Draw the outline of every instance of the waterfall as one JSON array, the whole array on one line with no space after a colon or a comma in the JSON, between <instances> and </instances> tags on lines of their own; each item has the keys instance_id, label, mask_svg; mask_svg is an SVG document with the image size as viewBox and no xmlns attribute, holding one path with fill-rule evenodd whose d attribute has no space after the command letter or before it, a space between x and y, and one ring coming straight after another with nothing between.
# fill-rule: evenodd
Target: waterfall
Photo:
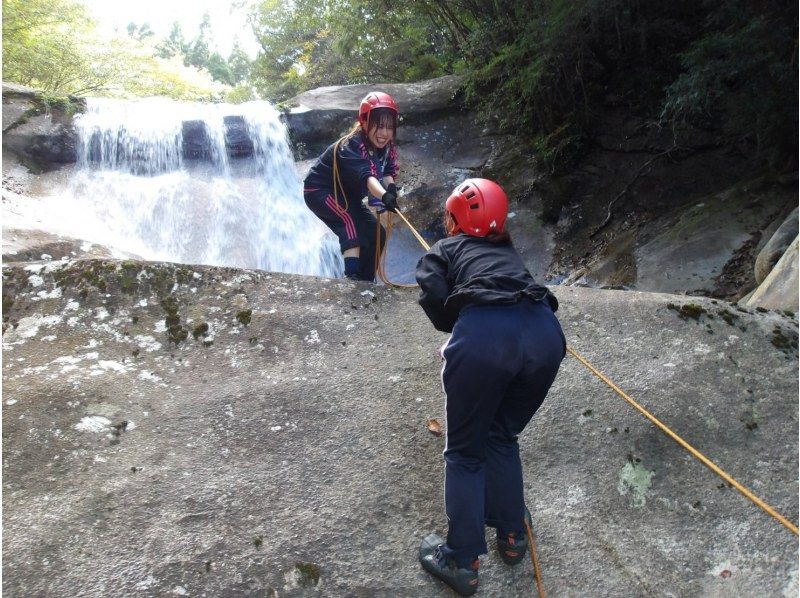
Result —
<instances>
[{"instance_id":1,"label":"waterfall","mask_svg":"<svg viewBox=\"0 0 800 598\"><path fill-rule=\"evenodd\" d=\"M340 276L342 268L337 239L304 205L300 180L278 112L267 102L252 102L239 105L184 103L158 98L135 100L88 99L86 112L74 119L78 137L78 161L66 187L46 205L48 228L150 260L239 267L324 276Z\"/></svg>"}]
</instances>

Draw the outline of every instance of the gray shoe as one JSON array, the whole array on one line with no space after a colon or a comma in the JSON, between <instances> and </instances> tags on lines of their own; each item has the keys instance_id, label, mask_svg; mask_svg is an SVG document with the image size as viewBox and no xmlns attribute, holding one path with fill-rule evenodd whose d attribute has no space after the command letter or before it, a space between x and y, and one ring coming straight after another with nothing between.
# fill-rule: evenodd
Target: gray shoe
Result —
<instances>
[{"instance_id":1,"label":"gray shoe","mask_svg":"<svg viewBox=\"0 0 800 598\"><path fill-rule=\"evenodd\" d=\"M458 567L454 561L442 553L441 548L445 543L444 539L436 534L430 534L422 540L419 551L419 560L424 569L441 580L462 596L470 596L476 592L478 584L478 575L479 561L476 557L469 569Z\"/></svg>"},{"instance_id":2,"label":"gray shoe","mask_svg":"<svg viewBox=\"0 0 800 598\"><path fill-rule=\"evenodd\" d=\"M512 566L521 562L525 556L528 546L528 538L523 528L522 532L514 532L502 535L498 531L497 538L497 549L502 560L507 564ZM526 507L525 512L525 520L532 528L532 519L530 513Z\"/></svg>"}]
</instances>

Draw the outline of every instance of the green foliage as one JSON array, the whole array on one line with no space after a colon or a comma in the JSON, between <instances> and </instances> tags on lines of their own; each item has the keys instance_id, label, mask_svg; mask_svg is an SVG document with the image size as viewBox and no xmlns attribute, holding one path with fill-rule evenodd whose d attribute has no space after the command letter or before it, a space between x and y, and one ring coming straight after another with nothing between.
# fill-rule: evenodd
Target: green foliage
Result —
<instances>
[{"instance_id":1,"label":"green foliage","mask_svg":"<svg viewBox=\"0 0 800 598\"><path fill-rule=\"evenodd\" d=\"M257 99L253 90L250 86L243 84L236 86L225 92L224 99L226 103L237 104L247 102Z\"/></svg>"},{"instance_id":2,"label":"green foliage","mask_svg":"<svg viewBox=\"0 0 800 598\"><path fill-rule=\"evenodd\" d=\"M140 41L144 40L151 37L154 37L155 33L151 29L149 23L144 23L139 25L131 21L127 26L126 29L129 36Z\"/></svg>"},{"instance_id":3,"label":"green foliage","mask_svg":"<svg viewBox=\"0 0 800 598\"><path fill-rule=\"evenodd\" d=\"M321 86L371 82L400 82L434 77L444 74L446 65L444 37L414 2L400 3L371 0L299 0L289 3L278 0L265 0L258 4L251 15L254 30L262 50L252 66L252 82L262 94L274 100L284 100L302 91Z\"/></svg>"},{"instance_id":4,"label":"green foliage","mask_svg":"<svg viewBox=\"0 0 800 598\"><path fill-rule=\"evenodd\" d=\"M185 42L179 26L174 26L169 38L157 43L149 25L128 24L127 37L108 40L100 36L82 4L76 0L3 0L3 79L43 90L48 97L76 95L139 96L160 95L180 99L220 99L225 91L225 85L235 82L226 60L217 53L209 53L207 41L209 22L205 19L196 38L189 43ZM191 51L198 66L194 66L185 61L184 51Z\"/></svg>"},{"instance_id":5,"label":"green foliage","mask_svg":"<svg viewBox=\"0 0 800 598\"><path fill-rule=\"evenodd\" d=\"M711 5L705 32L681 55L683 71L668 87L661 117L680 134L694 127L720 130L724 139L731 144L743 143L754 146L757 159L778 167L784 166L787 157L796 159L798 119L797 42L797 5L793 3L755 3L732 0L722 6Z\"/></svg>"},{"instance_id":6,"label":"green foliage","mask_svg":"<svg viewBox=\"0 0 800 598\"><path fill-rule=\"evenodd\" d=\"M3 0L3 79L60 94L88 92L102 86L104 82L102 74L93 72L92 63L99 53L85 41L93 26L82 4L72 0Z\"/></svg>"}]
</instances>

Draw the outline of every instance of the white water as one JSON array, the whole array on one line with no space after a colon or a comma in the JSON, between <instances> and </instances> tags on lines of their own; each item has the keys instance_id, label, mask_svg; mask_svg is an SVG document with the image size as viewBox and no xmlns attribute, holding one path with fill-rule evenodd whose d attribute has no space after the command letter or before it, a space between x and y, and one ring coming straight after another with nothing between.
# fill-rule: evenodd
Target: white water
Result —
<instances>
[{"instance_id":1,"label":"white water","mask_svg":"<svg viewBox=\"0 0 800 598\"><path fill-rule=\"evenodd\" d=\"M76 118L76 128L79 134L78 162L65 188L43 199L36 217L44 229L104 245L118 252L132 254L151 260L239 267L324 276L339 276L342 268L337 239L304 205L302 188L287 141L286 132L276 110L265 101L238 105L181 103L157 98L133 101L89 99L86 113ZM223 116L242 115L255 150L252 158L228 158L224 143ZM211 143L209 160L187 160L182 157L182 121L204 120Z\"/></svg>"}]
</instances>

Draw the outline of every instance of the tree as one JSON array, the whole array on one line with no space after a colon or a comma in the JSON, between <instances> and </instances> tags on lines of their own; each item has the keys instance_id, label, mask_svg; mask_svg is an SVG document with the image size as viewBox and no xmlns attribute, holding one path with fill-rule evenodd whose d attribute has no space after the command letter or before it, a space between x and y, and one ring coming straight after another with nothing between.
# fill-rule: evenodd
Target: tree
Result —
<instances>
[{"instance_id":1,"label":"tree","mask_svg":"<svg viewBox=\"0 0 800 598\"><path fill-rule=\"evenodd\" d=\"M208 13L204 13L199 28L198 35L190 42L186 46L184 51L186 64L201 68L207 67L211 54L209 47L210 41L210 17Z\"/></svg>"},{"instance_id":2,"label":"tree","mask_svg":"<svg viewBox=\"0 0 800 598\"><path fill-rule=\"evenodd\" d=\"M157 56L164 59L172 58L177 55L182 57L188 48L184 38L180 24L177 22L173 22L170 32L167 38L159 41L156 45Z\"/></svg>"},{"instance_id":3,"label":"tree","mask_svg":"<svg viewBox=\"0 0 800 598\"><path fill-rule=\"evenodd\" d=\"M3 74L5 79L56 93L85 93L102 87L104 80L92 71L91 62L90 41L93 25L82 4L71 0L3 0Z\"/></svg>"},{"instance_id":4,"label":"tree","mask_svg":"<svg viewBox=\"0 0 800 598\"><path fill-rule=\"evenodd\" d=\"M239 84L249 79L251 68L251 60L241 47L237 39L235 39L231 52L228 58L228 65L231 71L231 77L234 84Z\"/></svg>"},{"instance_id":5,"label":"tree","mask_svg":"<svg viewBox=\"0 0 800 598\"><path fill-rule=\"evenodd\" d=\"M169 58L160 58L166 44L155 45L146 25L130 27L131 36L110 40L101 38L85 11L83 5L73 0L3 0L3 67L5 79L55 94L126 96L159 95L185 99L220 99L226 88L212 79L206 70L184 66L182 53ZM180 27L173 27L174 36L168 41L175 46L181 42Z\"/></svg>"},{"instance_id":6,"label":"tree","mask_svg":"<svg viewBox=\"0 0 800 598\"><path fill-rule=\"evenodd\" d=\"M151 29L148 23L144 23L138 26L135 22L131 22L127 25L126 29L129 36L140 41L156 36L155 34Z\"/></svg>"},{"instance_id":7,"label":"tree","mask_svg":"<svg viewBox=\"0 0 800 598\"><path fill-rule=\"evenodd\" d=\"M443 34L436 24L412 2L389 2L373 0L298 0L288 3L277 0L264 0L255 7L249 18L262 51L252 64L252 81L264 95L273 99L284 99L301 91L317 86L375 81L397 82L433 77L444 73L449 50L443 43Z\"/></svg>"}]
</instances>

